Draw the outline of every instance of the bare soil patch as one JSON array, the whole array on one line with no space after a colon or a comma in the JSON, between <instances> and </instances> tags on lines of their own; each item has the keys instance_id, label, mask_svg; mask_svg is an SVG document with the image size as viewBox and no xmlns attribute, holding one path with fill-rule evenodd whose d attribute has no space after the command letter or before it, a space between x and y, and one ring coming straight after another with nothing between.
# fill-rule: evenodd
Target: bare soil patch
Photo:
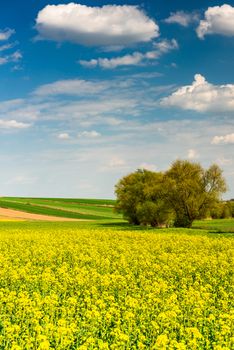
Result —
<instances>
[{"instance_id":1,"label":"bare soil patch","mask_svg":"<svg viewBox=\"0 0 234 350\"><path fill-rule=\"evenodd\" d=\"M45 215L29 213L15 210L3 208L0 208L0 219L2 220L6 219L23 220L30 220L49 221L92 221L90 220L76 219L60 217Z\"/></svg>"}]
</instances>

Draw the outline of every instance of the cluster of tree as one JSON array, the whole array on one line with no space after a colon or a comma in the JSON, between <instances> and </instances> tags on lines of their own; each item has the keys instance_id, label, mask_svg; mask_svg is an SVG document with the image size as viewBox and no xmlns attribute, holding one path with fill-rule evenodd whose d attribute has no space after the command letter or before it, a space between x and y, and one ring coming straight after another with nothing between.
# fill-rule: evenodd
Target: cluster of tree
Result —
<instances>
[{"instance_id":1,"label":"cluster of tree","mask_svg":"<svg viewBox=\"0 0 234 350\"><path fill-rule=\"evenodd\" d=\"M210 217L214 219L215 219L234 218L234 201L232 200L228 201L224 201L217 203L216 204L212 209L210 212Z\"/></svg>"},{"instance_id":2,"label":"cluster of tree","mask_svg":"<svg viewBox=\"0 0 234 350\"><path fill-rule=\"evenodd\" d=\"M116 211L123 213L124 218L128 220L130 224L140 225L163 226L190 227L195 219L207 217L220 202L221 194L226 192L226 183L223 177L221 168L214 164L205 170L199 163L195 163L185 160L178 160L174 162L169 170L165 172L154 172L144 169L138 170L122 178L117 184L115 190L117 198L116 205Z\"/></svg>"}]
</instances>

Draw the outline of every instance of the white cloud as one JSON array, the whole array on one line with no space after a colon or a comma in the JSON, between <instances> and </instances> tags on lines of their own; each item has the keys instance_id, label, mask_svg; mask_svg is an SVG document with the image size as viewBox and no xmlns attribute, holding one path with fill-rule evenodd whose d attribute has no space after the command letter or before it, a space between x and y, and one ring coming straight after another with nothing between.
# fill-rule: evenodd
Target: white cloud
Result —
<instances>
[{"instance_id":1,"label":"white cloud","mask_svg":"<svg viewBox=\"0 0 234 350\"><path fill-rule=\"evenodd\" d=\"M0 52L2 52L10 49L14 47L15 45L15 43L8 43L10 44L1 45L0 48Z\"/></svg>"},{"instance_id":2,"label":"white cloud","mask_svg":"<svg viewBox=\"0 0 234 350\"><path fill-rule=\"evenodd\" d=\"M182 26L187 27L192 23L198 21L198 14L194 12L190 13L186 12L182 10L183 11L179 11L170 13L170 16L166 19L165 20L166 23L171 24L178 24Z\"/></svg>"},{"instance_id":3,"label":"white cloud","mask_svg":"<svg viewBox=\"0 0 234 350\"><path fill-rule=\"evenodd\" d=\"M177 107L186 110L193 110L199 112L227 112L234 111L234 84L219 85L215 85L208 83L202 75L196 74L194 78L194 82L190 85L181 87L176 91L169 96L161 100L161 105L168 107Z\"/></svg>"},{"instance_id":4,"label":"white cloud","mask_svg":"<svg viewBox=\"0 0 234 350\"><path fill-rule=\"evenodd\" d=\"M5 41L9 39L15 32L15 30L11 29L7 28L9 29L1 30L0 31L0 41Z\"/></svg>"},{"instance_id":5,"label":"white cloud","mask_svg":"<svg viewBox=\"0 0 234 350\"><path fill-rule=\"evenodd\" d=\"M63 80L57 81L53 83L43 85L38 88L34 91L34 95L42 96L63 95L88 95L101 92L101 91L106 90L109 86L110 85L105 82L95 81L90 81L77 79L74 79L70 80Z\"/></svg>"},{"instance_id":6,"label":"white cloud","mask_svg":"<svg viewBox=\"0 0 234 350\"><path fill-rule=\"evenodd\" d=\"M145 72L141 73L137 73L129 75L130 78L133 79L151 79L158 78L163 76L163 74L158 72Z\"/></svg>"},{"instance_id":7,"label":"white cloud","mask_svg":"<svg viewBox=\"0 0 234 350\"><path fill-rule=\"evenodd\" d=\"M96 97L91 104L90 99L86 98L82 99L79 101L71 101L70 99L66 100L64 99L59 101L55 100L50 102L44 106L43 103L36 106L39 111L39 115L40 119L49 120L53 120L78 121L82 127L89 127L92 125L103 122L108 123L109 119L112 123L114 117L128 114L129 115L133 115L136 113L137 105L137 101L127 98L115 98L111 92L109 95L107 93L102 99L101 95Z\"/></svg>"},{"instance_id":8,"label":"white cloud","mask_svg":"<svg viewBox=\"0 0 234 350\"><path fill-rule=\"evenodd\" d=\"M119 66L127 66L136 65L140 64L143 60L144 59L144 55L139 52L135 52L135 53L127 55L121 57L111 58L113 59L103 58L93 59L89 61L81 60L78 62L82 65L88 68L93 68L97 66L99 66L106 69L113 69Z\"/></svg>"},{"instance_id":9,"label":"white cloud","mask_svg":"<svg viewBox=\"0 0 234 350\"><path fill-rule=\"evenodd\" d=\"M20 51L18 50L14 52L14 53L0 57L0 65L3 65L11 62L15 62L13 63L20 61L22 59L22 55Z\"/></svg>"},{"instance_id":10,"label":"white cloud","mask_svg":"<svg viewBox=\"0 0 234 350\"><path fill-rule=\"evenodd\" d=\"M199 155L197 151L193 149L189 149L188 152L187 156L189 160L190 159L191 160L199 158Z\"/></svg>"},{"instance_id":11,"label":"white cloud","mask_svg":"<svg viewBox=\"0 0 234 350\"><path fill-rule=\"evenodd\" d=\"M77 134L78 138L96 138L101 136L101 134L94 130L90 131L84 131Z\"/></svg>"},{"instance_id":12,"label":"white cloud","mask_svg":"<svg viewBox=\"0 0 234 350\"><path fill-rule=\"evenodd\" d=\"M24 99L14 99L16 100L12 100L2 101L0 104L0 117L4 120L28 121L37 120L40 115L41 111L40 111L43 107L44 105L40 106L40 109L39 106L33 104L32 101Z\"/></svg>"},{"instance_id":13,"label":"white cloud","mask_svg":"<svg viewBox=\"0 0 234 350\"><path fill-rule=\"evenodd\" d=\"M160 57L163 54L170 52L172 50L180 48L176 40L175 39L169 40L165 39L157 42L155 42L153 44L154 48L156 49Z\"/></svg>"},{"instance_id":14,"label":"white cloud","mask_svg":"<svg viewBox=\"0 0 234 350\"><path fill-rule=\"evenodd\" d=\"M0 46L0 66L3 65L13 62L14 63L19 62L22 58L22 53L18 50L12 53L2 55L2 53L13 48L13 47L19 43L15 42L13 43L7 43ZM5 29L4 31L0 31L0 41L6 41L16 32L12 29Z\"/></svg>"},{"instance_id":15,"label":"white cloud","mask_svg":"<svg viewBox=\"0 0 234 350\"><path fill-rule=\"evenodd\" d=\"M145 53L137 52L130 54L114 58L109 59L107 58L103 58L93 59L89 61L81 60L78 62L82 65L88 68L93 68L99 66L105 69L113 69L120 66L126 66L139 65L143 63L148 60L154 60L159 59L162 55L167 53L175 49L179 48L177 41L173 38L171 41L167 40L163 40L157 43L153 43L153 50Z\"/></svg>"},{"instance_id":16,"label":"white cloud","mask_svg":"<svg viewBox=\"0 0 234 350\"><path fill-rule=\"evenodd\" d=\"M70 4L48 5L39 12L36 21L36 27L39 33L38 39L46 39L58 42L67 41L89 46L125 46L140 42L148 42L159 35L159 29L158 25L136 6L126 6L108 5L101 7L91 7L79 4L69 3Z\"/></svg>"},{"instance_id":17,"label":"white cloud","mask_svg":"<svg viewBox=\"0 0 234 350\"><path fill-rule=\"evenodd\" d=\"M126 161L118 156L113 156L109 161L107 165L107 168L111 169L116 168L121 168L126 166Z\"/></svg>"},{"instance_id":18,"label":"white cloud","mask_svg":"<svg viewBox=\"0 0 234 350\"><path fill-rule=\"evenodd\" d=\"M100 62L105 59L101 59L99 58L97 59L92 59L88 61L89 60L80 60L76 63L78 63L85 67L90 68L95 68L99 63Z\"/></svg>"},{"instance_id":19,"label":"white cloud","mask_svg":"<svg viewBox=\"0 0 234 350\"><path fill-rule=\"evenodd\" d=\"M8 63L8 61L6 57L0 57L0 65L3 65Z\"/></svg>"},{"instance_id":20,"label":"white cloud","mask_svg":"<svg viewBox=\"0 0 234 350\"><path fill-rule=\"evenodd\" d=\"M123 159L116 157L114 157L110 160L109 165L111 168L116 167L124 166L126 163Z\"/></svg>"},{"instance_id":21,"label":"white cloud","mask_svg":"<svg viewBox=\"0 0 234 350\"><path fill-rule=\"evenodd\" d=\"M58 139L65 140L66 140L70 139L70 135L67 133L61 133L58 135Z\"/></svg>"},{"instance_id":22,"label":"white cloud","mask_svg":"<svg viewBox=\"0 0 234 350\"><path fill-rule=\"evenodd\" d=\"M196 150L203 166L207 167L218 158L233 159L233 144L221 146L210 145L212 138L216 135L227 135L234 132L234 118L222 112L212 118L207 115L197 118L192 118L185 112L177 113L172 111L171 121L164 117L158 108L159 96L171 94L171 88L160 87L157 81L145 79L145 75L118 74L109 82L101 78L99 83L109 87L95 94L74 95L50 95L49 100L46 94L41 96L29 95L24 99L11 100L0 103L0 120L14 120L18 122L35 123L34 129L28 134L29 129L21 130L25 135L23 144L13 150L6 148L0 157L2 166L1 179L2 187L0 192L15 195L20 195L19 186L5 185L5 181L13 175L29 175L38 177L37 186L27 186L27 195L64 196L110 196L118 179L127 173L135 170L141 165L148 168L155 163L158 171L167 169L170 163L175 159L187 156L189 149ZM78 173L80 182L87 180L93 187L89 190L80 189L76 191ZM233 164L225 164L225 174L234 192L233 174L232 178L228 175L233 169ZM101 137L91 138L84 135L77 138L77 134L84 131L88 132L95 131L101 134ZM7 137L9 142L14 139L17 129L1 130ZM71 136L69 140L57 139L58 133L67 133ZM70 176L67 186L63 186L64 178ZM54 140L51 144L51 135ZM95 187L99 192L94 192Z\"/></svg>"},{"instance_id":23,"label":"white cloud","mask_svg":"<svg viewBox=\"0 0 234 350\"><path fill-rule=\"evenodd\" d=\"M91 80L83 81L80 87L80 81L67 80L69 81L59 81L49 84L40 87L25 99L18 99L0 102L0 119L9 120L16 120L20 122L38 123L38 127L50 120L54 123L62 122L52 134L57 137L60 132L61 128L67 132L77 130L96 130L96 126L103 128L118 128L125 125L127 120L139 118L155 109L157 102L155 98L163 93L173 90L170 88L161 87L157 85L152 87L151 81L146 80L144 75L127 75L119 76L111 80ZM139 83L139 79L144 79L144 88L142 90L142 83ZM100 142L101 138L96 141ZM75 142L74 138L71 139ZM79 139L79 142L83 140Z\"/></svg>"},{"instance_id":24,"label":"white cloud","mask_svg":"<svg viewBox=\"0 0 234 350\"><path fill-rule=\"evenodd\" d=\"M0 128L3 129L24 129L30 127L30 124L16 121L17 120L0 120Z\"/></svg>"},{"instance_id":25,"label":"white cloud","mask_svg":"<svg viewBox=\"0 0 234 350\"><path fill-rule=\"evenodd\" d=\"M12 72L21 71L25 69L21 66L22 65L17 64L13 66L11 70Z\"/></svg>"},{"instance_id":26,"label":"white cloud","mask_svg":"<svg viewBox=\"0 0 234 350\"><path fill-rule=\"evenodd\" d=\"M205 13L205 19L200 21L199 25L197 29L197 34L199 38L203 39L205 35L210 34L219 34L227 36L234 36L234 9L231 5L225 4L221 6L219 6L209 7Z\"/></svg>"},{"instance_id":27,"label":"white cloud","mask_svg":"<svg viewBox=\"0 0 234 350\"><path fill-rule=\"evenodd\" d=\"M18 50L16 51L8 57L11 59L9 60L13 62L18 62L21 58L22 60L22 53Z\"/></svg>"},{"instance_id":28,"label":"white cloud","mask_svg":"<svg viewBox=\"0 0 234 350\"><path fill-rule=\"evenodd\" d=\"M234 144L234 133L230 133L232 134L228 134L223 136L216 136L212 139L211 143L214 144Z\"/></svg>"}]
</instances>

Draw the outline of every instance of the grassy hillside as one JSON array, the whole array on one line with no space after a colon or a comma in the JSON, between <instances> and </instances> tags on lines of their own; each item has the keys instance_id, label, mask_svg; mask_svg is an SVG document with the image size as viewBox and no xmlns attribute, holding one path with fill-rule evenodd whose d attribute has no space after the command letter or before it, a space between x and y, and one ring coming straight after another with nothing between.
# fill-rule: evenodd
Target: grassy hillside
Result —
<instances>
[{"instance_id":1,"label":"grassy hillside","mask_svg":"<svg viewBox=\"0 0 234 350\"><path fill-rule=\"evenodd\" d=\"M111 219L109 220L121 219L121 215L114 212L114 200L81 199L65 199L43 198L26 198L6 197L2 197L0 200L0 207L12 209L37 214L49 215L68 218L95 220L102 220Z\"/></svg>"},{"instance_id":2,"label":"grassy hillside","mask_svg":"<svg viewBox=\"0 0 234 350\"><path fill-rule=\"evenodd\" d=\"M129 227L135 230L140 230L144 227L133 227L124 222L122 216L114 212L115 200L95 199L52 198L38 198L0 197L0 207L6 208L37 214L48 215L67 218L90 220L101 223L105 220L106 225L114 223L118 224L117 226L124 228ZM234 233L234 219L222 219L218 220L204 220L194 221L193 228L206 230L210 232L227 233Z\"/></svg>"}]
</instances>

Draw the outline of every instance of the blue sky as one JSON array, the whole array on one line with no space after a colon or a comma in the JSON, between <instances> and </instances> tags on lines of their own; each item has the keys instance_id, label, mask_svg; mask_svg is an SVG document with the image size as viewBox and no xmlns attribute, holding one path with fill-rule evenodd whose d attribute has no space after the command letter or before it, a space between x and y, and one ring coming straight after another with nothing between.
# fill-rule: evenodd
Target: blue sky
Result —
<instances>
[{"instance_id":1,"label":"blue sky","mask_svg":"<svg viewBox=\"0 0 234 350\"><path fill-rule=\"evenodd\" d=\"M198 161L205 167L215 162L223 168L229 187L226 198L234 198L234 68L234 1L173 1L169 0L151 1L80 1L72 3L68 1L34 1L2 0L0 15L0 155L1 162L0 189L2 195L21 196L38 196L114 198L114 186L120 177L141 167L164 172L176 158Z\"/></svg>"}]
</instances>

